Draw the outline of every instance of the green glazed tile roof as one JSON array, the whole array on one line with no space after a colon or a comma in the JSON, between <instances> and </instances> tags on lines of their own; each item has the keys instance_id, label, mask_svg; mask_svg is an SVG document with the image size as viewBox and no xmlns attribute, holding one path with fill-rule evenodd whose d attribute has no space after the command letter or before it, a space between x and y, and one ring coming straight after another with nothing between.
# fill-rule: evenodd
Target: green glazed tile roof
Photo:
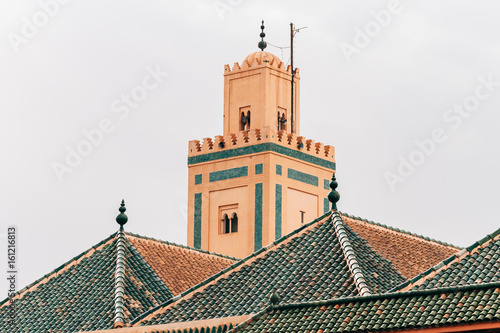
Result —
<instances>
[{"instance_id":1,"label":"green glazed tile roof","mask_svg":"<svg viewBox=\"0 0 500 333\"><path fill-rule=\"evenodd\" d=\"M20 291L21 298L15 302L16 312L16 328L8 320L9 303L7 299L0 304L0 332L73 332L84 330L112 329L115 318L115 274L117 259L117 241L113 235L84 253L48 274L43 278ZM123 304L120 308L123 313L123 320L126 324L140 314L171 298L172 294L129 241L125 240L125 245L123 250L124 260L124 283Z\"/></svg>"},{"instance_id":2,"label":"green glazed tile roof","mask_svg":"<svg viewBox=\"0 0 500 333\"><path fill-rule=\"evenodd\" d=\"M177 322L210 319L220 317L229 317L255 313L266 307L273 292L277 292L282 302L291 303L331 299L346 296L359 295L359 282L365 282L368 289L378 292L383 292L405 280L388 261L384 259L356 234L345 225L342 244L339 240L338 232L329 213L328 213L231 266L197 286L189 290L160 307L145 314L138 319L140 325L153 325ZM349 244L355 244L356 250L348 249L349 256L357 257L357 266L347 259L344 250L346 236ZM358 267L361 274L366 276L366 280L359 280L357 275L352 273L355 268L358 273ZM342 220L338 214L334 213L334 220L343 224Z\"/></svg>"},{"instance_id":3,"label":"green glazed tile roof","mask_svg":"<svg viewBox=\"0 0 500 333\"><path fill-rule=\"evenodd\" d=\"M400 285L393 290L427 289L454 286L477 284L500 281L500 228L498 230L459 252L453 255L422 273Z\"/></svg>"},{"instance_id":4,"label":"green glazed tile roof","mask_svg":"<svg viewBox=\"0 0 500 333\"><path fill-rule=\"evenodd\" d=\"M297 304L286 304L268 307L245 322L237 326L232 332L383 332L397 330L407 330L473 324L488 322L500 322L500 282L487 284L405 292L378 295L351 297L325 301Z\"/></svg>"}]
</instances>

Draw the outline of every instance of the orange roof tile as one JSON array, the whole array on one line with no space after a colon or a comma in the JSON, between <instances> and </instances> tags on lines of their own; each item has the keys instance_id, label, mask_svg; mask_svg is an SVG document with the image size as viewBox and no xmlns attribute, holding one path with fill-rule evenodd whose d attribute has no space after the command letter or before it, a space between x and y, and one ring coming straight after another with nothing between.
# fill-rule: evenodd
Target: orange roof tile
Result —
<instances>
[{"instance_id":1,"label":"orange roof tile","mask_svg":"<svg viewBox=\"0 0 500 333\"><path fill-rule=\"evenodd\" d=\"M173 294L177 295L185 291L234 263L237 259L170 243L135 235L130 233L126 233L126 237L158 275Z\"/></svg>"},{"instance_id":2,"label":"orange roof tile","mask_svg":"<svg viewBox=\"0 0 500 333\"><path fill-rule=\"evenodd\" d=\"M342 214L342 218L349 227L363 238L379 253L386 259L390 260L396 267L406 278L410 278L418 274L435 265L460 250L459 248L432 240L428 240L419 236L389 228L381 225Z\"/></svg>"}]
</instances>

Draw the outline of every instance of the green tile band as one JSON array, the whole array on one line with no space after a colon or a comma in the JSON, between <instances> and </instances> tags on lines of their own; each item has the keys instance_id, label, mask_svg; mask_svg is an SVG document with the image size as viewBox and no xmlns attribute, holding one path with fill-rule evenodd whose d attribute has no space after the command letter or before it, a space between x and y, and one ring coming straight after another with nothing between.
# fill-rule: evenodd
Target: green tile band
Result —
<instances>
[{"instance_id":1,"label":"green tile band","mask_svg":"<svg viewBox=\"0 0 500 333\"><path fill-rule=\"evenodd\" d=\"M298 151L270 142L266 143L231 149L200 155L188 157L188 165L196 164L205 162L212 161L234 157L269 151L275 152L286 156L294 158L320 166L335 170L335 162L331 162L318 157L314 156Z\"/></svg>"},{"instance_id":2,"label":"green tile band","mask_svg":"<svg viewBox=\"0 0 500 333\"><path fill-rule=\"evenodd\" d=\"M202 174L199 174L195 175L195 185L201 184L202 182Z\"/></svg>"},{"instance_id":3,"label":"green tile band","mask_svg":"<svg viewBox=\"0 0 500 333\"><path fill-rule=\"evenodd\" d=\"M280 184L276 184L275 206L275 239L277 239L281 238L282 234L282 185Z\"/></svg>"},{"instance_id":4,"label":"green tile band","mask_svg":"<svg viewBox=\"0 0 500 333\"><path fill-rule=\"evenodd\" d=\"M299 171L292 169L288 168L288 178L303 182L311 185L318 186L319 181L318 177Z\"/></svg>"},{"instance_id":5,"label":"green tile band","mask_svg":"<svg viewBox=\"0 0 500 333\"><path fill-rule=\"evenodd\" d=\"M254 248L254 252L262 248L262 218L263 196L263 184L258 182L255 186L255 215Z\"/></svg>"},{"instance_id":6,"label":"green tile band","mask_svg":"<svg viewBox=\"0 0 500 333\"><path fill-rule=\"evenodd\" d=\"M202 198L202 193L195 193L194 208L194 238L193 247L196 248L200 249L201 247L201 220Z\"/></svg>"},{"instance_id":7,"label":"green tile band","mask_svg":"<svg viewBox=\"0 0 500 333\"><path fill-rule=\"evenodd\" d=\"M276 165L276 174L278 175L282 175L282 166L280 165Z\"/></svg>"},{"instance_id":8,"label":"green tile band","mask_svg":"<svg viewBox=\"0 0 500 333\"><path fill-rule=\"evenodd\" d=\"M330 210L329 207L330 203L328 199L329 198L324 198L324 213L328 212Z\"/></svg>"},{"instance_id":9,"label":"green tile band","mask_svg":"<svg viewBox=\"0 0 500 333\"><path fill-rule=\"evenodd\" d=\"M328 179L324 179L324 189L330 190L328 189L330 189L329 186L330 181Z\"/></svg>"},{"instance_id":10,"label":"green tile band","mask_svg":"<svg viewBox=\"0 0 500 333\"><path fill-rule=\"evenodd\" d=\"M209 175L209 182L212 182L236 178L248 176L248 166L243 166L245 167L241 167L224 170L212 172Z\"/></svg>"},{"instance_id":11,"label":"green tile band","mask_svg":"<svg viewBox=\"0 0 500 333\"><path fill-rule=\"evenodd\" d=\"M263 165L262 163L260 164L256 164L255 167L255 174L262 174L263 172Z\"/></svg>"}]
</instances>

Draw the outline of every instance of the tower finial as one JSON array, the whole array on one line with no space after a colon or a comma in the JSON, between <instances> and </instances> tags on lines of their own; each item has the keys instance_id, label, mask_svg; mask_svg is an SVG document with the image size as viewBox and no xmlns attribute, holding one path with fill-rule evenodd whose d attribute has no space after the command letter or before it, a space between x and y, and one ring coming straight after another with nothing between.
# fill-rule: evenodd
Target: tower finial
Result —
<instances>
[{"instance_id":1,"label":"tower finial","mask_svg":"<svg viewBox=\"0 0 500 333\"><path fill-rule=\"evenodd\" d=\"M264 20L262 20L261 30L262 30L260 34L261 40L258 44L258 46L261 50L262 51L267 47L267 43L264 40L265 35L264 30L265 26L264 25Z\"/></svg>"},{"instance_id":2,"label":"tower finial","mask_svg":"<svg viewBox=\"0 0 500 333\"><path fill-rule=\"evenodd\" d=\"M335 171L332 176L331 181L329 185L331 189L331 190L328 195L328 198L329 200L332 204L332 210L337 210L337 208L336 204L339 200L340 199L340 195L338 191L336 191L336 189L338 186L335 175Z\"/></svg>"},{"instance_id":3,"label":"tower finial","mask_svg":"<svg viewBox=\"0 0 500 333\"><path fill-rule=\"evenodd\" d=\"M127 215L125 213L126 209L125 204L123 199L119 208L120 214L116 217L116 221L122 228L123 226L123 225L127 223L128 219Z\"/></svg>"}]
</instances>

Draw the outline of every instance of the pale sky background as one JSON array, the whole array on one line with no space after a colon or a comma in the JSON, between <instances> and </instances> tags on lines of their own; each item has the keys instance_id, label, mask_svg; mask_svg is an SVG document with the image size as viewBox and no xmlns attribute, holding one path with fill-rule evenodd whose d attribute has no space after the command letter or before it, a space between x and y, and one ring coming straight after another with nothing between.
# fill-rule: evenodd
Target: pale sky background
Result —
<instances>
[{"instance_id":1,"label":"pale sky background","mask_svg":"<svg viewBox=\"0 0 500 333\"><path fill-rule=\"evenodd\" d=\"M295 63L301 74L301 135L336 147L341 211L466 247L499 227L500 171L500 88L499 84L457 128L443 119L446 110L473 97L481 78L500 82L500 3L496 1L402 1L399 14L391 14L391 22L371 37L371 42L348 62L341 49L342 42L354 45L357 29L376 28L373 12L386 11L389 1L234 1L220 0L168 1L152 0L92 1L70 0L15 52L9 38L22 35L24 20L43 19L39 1L0 1L0 243L0 271L6 272L6 225L18 225L19 290L117 231L116 217L121 198L126 199L128 220L125 230L185 245L186 241L187 163L188 141L222 134L223 94L223 65L241 61L258 46L261 19L265 19L267 42L284 47L289 44L289 22L308 27L296 35ZM65 163L68 145L74 149L85 138L81 131L95 129L104 118L112 120L114 127L72 173L64 173L61 183L51 167L54 161ZM383 174L397 171L401 156L407 159L418 148L414 141L428 139L435 128L443 129L447 138L392 192ZM112 103L142 83L149 66L170 73L124 120L111 110ZM289 53L269 46L267 50L288 61ZM6 279L0 278L0 299L7 295ZM228 6L219 14L213 5Z\"/></svg>"}]
</instances>

